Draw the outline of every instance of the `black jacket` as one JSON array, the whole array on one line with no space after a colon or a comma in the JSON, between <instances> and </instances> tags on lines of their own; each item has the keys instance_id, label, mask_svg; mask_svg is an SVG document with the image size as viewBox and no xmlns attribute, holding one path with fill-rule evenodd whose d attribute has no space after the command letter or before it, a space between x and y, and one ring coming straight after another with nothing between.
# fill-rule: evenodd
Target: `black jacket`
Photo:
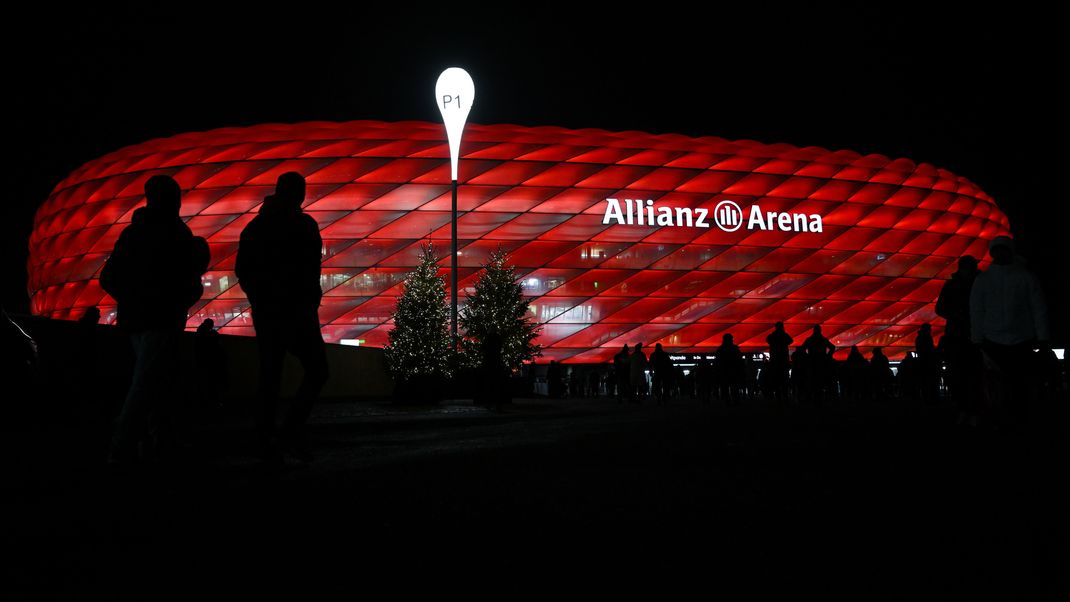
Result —
<instances>
[{"instance_id":1,"label":"black jacket","mask_svg":"<svg viewBox=\"0 0 1070 602\"><path fill-rule=\"evenodd\" d=\"M194 236L189 228L177 215L164 213L144 206L135 212L131 224L122 231L109 258L101 271L100 282L103 289L118 302L117 321L119 325L132 331L167 329L184 329L188 310L204 294L200 276L206 272L210 257L209 248L204 238Z\"/></svg>"},{"instance_id":2,"label":"black jacket","mask_svg":"<svg viewBox=\"0 0 1070 602\"><path fill-rule=\"evenodd\" d=\"M310 216L302 212L299 206L285 203L274 196L268 196L258 215L246 226L241 235L235 270L239 283L252 305L254 320L283 319L302 313L316 312L322 296L320 284L320 268L322 241L316 221Z\"/></svg>"},{"instance_id":3,"label":"black jacket","mask_svg":"<svg viewBox=\"0 0 1070 602\"><path fill-rule=\"evenodd\" d=\"M938 298L935 308L936 314L946 319L945 336L951 339L959 341L968 341L970 336L970 296L973 284L976 278L977 272L968 272L956 271L949 280L944 283Z\"/></svg>"}]
</instances>

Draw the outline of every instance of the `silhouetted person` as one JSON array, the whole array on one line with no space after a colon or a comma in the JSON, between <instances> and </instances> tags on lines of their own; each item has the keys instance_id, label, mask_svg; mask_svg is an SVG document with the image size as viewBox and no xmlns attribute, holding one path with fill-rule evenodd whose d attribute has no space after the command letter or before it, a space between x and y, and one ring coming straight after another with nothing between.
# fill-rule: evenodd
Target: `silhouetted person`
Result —
<instances>
[{"instance_id":1,"label":"silhouetted person","mask_svg":"<svg viewBox=\"0 0 1070 602\"><path fill-rule=\"evenodd\" d=\"M702 403L710 403L714 380L714 367L704 352L698 359L694 374L695 390L697 396Z\"/></svg>"},{"instance_id":2,"label":"silhouetted person","mask_svg":"<svg viewBox=\"0 0 1070 602\"><path fill-rule=\"evenodd\" d=\"M853 345L843 368L844 376L843 380L845 397L853 401L861 400L867 396L870 373L870 365L859 350L857 345Z\"/></svg>"},{"instance_id":3,"label":"silhouetted person","mask_svg":"<svg viewBox=\"0 0 1070 602\"><path fill-rule=\"evenodd\" d=\"M921 326L915 340L915 348L917 355L917 382L921 400L929 404L937 402L939 381L939 368L932 331L931 325L926 323Z\"/></svg>"},{"instance_id":4,"label":"silhouetted person","mask_svg":"<svg viewBox=\"0 0 1070 602\"><path fill-rule=\"evenodd\" d=\"M942 287L936 306L936 313L946 319L945 332L940 344L947 361L947 382L949 395L958 409L958 423L978 424L982 391L980 387L982 367L980 349L970 341L970 291L979 272L977 259L968 255L958 259L958 269Z\"/></svg>"},{"instance_id":5,"label":"silhouetted person","mask_svg":"<svg viewBox=\"0 0 1070 602\"><path fill-rule=\"evenodd\" d=\"M683 367L674 365L672 370L673 376L672 382L673 384L671 392L672 396L682 396L694 397L693 376L693 371L690 377L685 371Z\"/></svg>"},{"instance_id":6,"label":"silhouetted person","mask_svg":"<svg viewBox=\"0 0 1070 602\"><path fill-rule=\"evenodd\" d=\"M266 197L258 215L247 225L241 234L235 269L236 275L250 302L260 357L260 394L262 405L258 423L262 452L267 461L278 461L278 444L302 461L311 460L304 425L328 377L328 368L318 315L322 291L320 287L320 263L322 242L316 221L300 209L305 196L305 179L295 171L278 176L275 193ZM275 423L280 389L283 360L287 350L303 364L304 376L279 432Z\"/></svg>"},{"instance_id":7,"label":"silhouetted person","mask_svg":"<svg viewBox=\"0 0 1070 602\"><path fill-rule=\"evenodd\" d=\"M564 396L564 385L561 367L555 360L551 360L547 369L547 385L548 397L556 399Z\"/></svg>"},{"instance_id":8,"label":"silhouetted person","mask_svg":"<svg viewBox=\"0 0 1070 602\"><path fill-rule=\"evenodd\" d=\"M803 346L806 352L808 373L806 379L809 394L816 401L822 400L833 378L834 364L832 356L836 347L823 335L820 325L814 325L811 336L804 341Z\"/></svg>"},{"instance_id":9,"label":"silhouetted person","mask_svg":"<svg viewBox=\"0 0 1070 602\"><path fill-rule=\"evenodd\" d=\"M602 375L600 370L596 369L592 369L588 374L587 385L587 396L591 398L598 398L601 394Z\"/></svg>"},{"instance_id":10,"label":"silhouetted person","mask_svg":"<svg viewBox=\"0 0 1070 602\"><path fill-rule=\"evenodd\" d=\"M628 345L624 344L622 350L615 355L613 359L613 372L616 388L616 394L618 403L623 403L625 399L631 397L627 394L630 384L630 375L629 352Z\"/></svg>"},{"instance_id":11,"label":"silhouetted person","mask_svg":"<svg viewBox=\"0 0 1070 602\"><path fill-rule=\"evenodd\" d=\"M893 376L888 358L884 355L881 347L875 347L872 351L870 361L870 373L872 376L871 387L876 398L881 401L886 400L888 387L892 380Z\"/></svg>"},{"instance_id":12,"label":"silhouetted person","mask_svg":"<svg viewBox=\"0 0 1070 602\"><path fill-rule=\"evenodd\" d=\"M738 346L734 344L733 335L725 334L722 338L722 343L715 352L718 377L723 396L728 404L733 405L739 402L742 394L742 389L746 376L743 356Z\"/></svg>"},{"instance_id":13,"label":"silhouetted person","mask_svg":"<svg viewBox=\"0 0 1070 602\"><path fill-rule=\"evenodd\" d=\"M629 358L629 365L630 387L633 399L639 402L645 399L648 391L646 372L648 365L647 357L642 349L643 345L641 342L636 344L633 352Z\"/></svg>"},{"instance_id":14,"label":"silhouetted person","mask_svg":"<svg viewBox=\"0 0 1070 602\"><path fill-rule=\"evenodd\" d=\"M659 406L663 403L667 394L671 394L671 389L673 378L673 365L668 353L664 351L660 343L656 343L654 352L651 353L649 361L653 374L653 391Z\"/></svg>"},{"instance_id":15,"label":"silhouetted person","mask_svg":"<svg viewBox=\"0 0 1070 602\"><path fill-rule=\"evenodd\" d=\"M79 324L91 325L95 325L99 323L101 316L100 310L96 306L88 307L83 314L78 320Z\"/></svg>"},{"instance_id":16,"label":"silhouetted person","mask_svg":"<svg viewBox=\"0 0 1070 602\"><path fill-rule=\"evenodd\" d=\"M908 352L904 357L900 363L896 374L897 378L900 397L902 399L911 399L916 400L921 398L921 384L919 363L916 352Z\"/></svg>"},{"instance_id":17,"label":"silhouetted person","mask_svg":"<svg viewBox=\"0 0 1070 602\"><path fill-rule=\"evenodd\" d=\"M480 404L500 410L503 405L511 401L511 396L509 390L509 369L505 363L503 355L503 340L500 334L491 331L482 342L480 365L480 385L481 391Z\"/></svg>"},{"instance_id":18,"label":"silhouetted person","mask_svg":"<svg viewBox=\"0 0 1070 602\"><path fill-rule=\"evenodd\" d=\"M179 338L185 326L188 310L203 294L200 276L205 272L210 258L208 245L202 237L195 237L179 216L181 190L177 182L168 176L157 175L150 178L145 184L146 206L135 211L130 225L122 231L109 258L100 274L101 287L117 301L117 324L129 334L135 355L134 375L112 438L109 463L126 464L135 459L137 446L148 430L158 454L164 454L168 445L173 444L171 408L177 381Z\"/></svg>"},{"instance_id":19,"label":"silhouetted person","mask_svg":"<svg viewBox=\"0 0 1070 602\"><path fill-rule=\"evenodd\" d=\"M794 342L793 338L785 332L783 322L777 322L772 333L766 337L766 341L769 346L769 360L763 370L764 379L772 396L778 400L783 400L786 395L790 368L789 359L789 347Z\"/></svg>"},{"instance_id":20,"label":"silhouetted person","mask_svg":"<svg viewBox=\"0 0 1070 602\"><path fill-rule=\"evenodd\" d=\"M1038 345L1045 350L1050 344L1047 308L1038 279L1024 267L1024 262L1015 256L1013 241L1007 236L998 236L990 242L989 248L993 261L988 270L977 276L971 291L970 302L971 341L981 346L986 365L986 374L995 378L1003 385L1010 414L1015 421L1021 423L1027 418L1030 386L1029 374L1033 348Z\"/></svg>"},{"instance_id":21,"label":"silhouetted person","mask_svg":"<svg viewBox=\"0 0 1070 602\"><path fill-rule=\"evenodd\" d=\"M217 408L221 405L219 396L221 391L226 388L229 378L227 359L220 340L220 335L214 328L214 321L210 318L205 318L198 327L195 336L194 348L195 354L195 369L198 387L198 396L203 408Z\"/></svg>"},{"instance_id":22,"label":"silhouetted person","mask_svg":"<svg viewBox=\"0 0 1070 602\"><path fill-rule=\"evenodd\" d=\"M744 394L747 399L756 399L759 385L758 381L759 369L759 364L749 355L743 355L744 379Z\"/></svg>"}]
</instances>

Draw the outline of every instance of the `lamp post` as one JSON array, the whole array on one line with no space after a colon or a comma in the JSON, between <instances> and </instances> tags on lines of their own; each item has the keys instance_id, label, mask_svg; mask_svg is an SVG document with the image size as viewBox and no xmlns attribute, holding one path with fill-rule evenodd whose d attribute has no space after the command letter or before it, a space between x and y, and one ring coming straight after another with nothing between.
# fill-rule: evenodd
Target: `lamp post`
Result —
<instances>
[{"instance_id":1,"label":"lamp post","mask_svg":"<svg viewBox=\"0 0 1070 602\"><path fill-rule=\"evenodd\" d=\"M454 343L456 343L458 334L458 260L457 209L458 170L460 144L466 120L474 101L474 84L470 76L463 68L451 67L441 73L435 87L436 100L445 124L450 152L452 189L451 223L451 333Z\"/></svg>"}]
</instances>

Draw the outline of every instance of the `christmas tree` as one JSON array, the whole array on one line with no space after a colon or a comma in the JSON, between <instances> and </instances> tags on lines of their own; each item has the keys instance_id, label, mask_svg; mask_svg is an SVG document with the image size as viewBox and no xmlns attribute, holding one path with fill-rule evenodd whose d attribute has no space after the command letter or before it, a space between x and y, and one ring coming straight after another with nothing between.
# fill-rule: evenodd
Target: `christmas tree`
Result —
<instances>
[{"instance_id":1,"label":"christmas tree","mask_svg":"<svg viewBox=\"0 0 1070 602\"><path fill-rule=\"evenodd\" d=\"M522 296L521 286L517 281L512 267L506 264L506 254L500 250L492 253L475 287L460 313L459 322L464 331L462 344L466 359L470 364L481 365L488 353L496 356L500 345L501 366L509 370L517 370L524 361L531 360L539 354L540 347L533 342L538 335L539 327L529 313L529 302ZM493 345L493 350L483 349L486 343Z\"/></svg>"},{"instance_id":2,"label":"christmas tree","mask_svg":"<svg viewBox=\"0 0 1070 602\"><path fill-rule=\"evenodd\" d=\"M402 296L398 299L393 316L394 326L388 335L389 341L385 351L388 364L396 377L403 382L430 379L449 376L453 351L449 331L449 306L446 299L446 287L444 278L439 276L433 245L429 243L424 249L419 266L406 279Z\"/></svg>"}]
</instances>

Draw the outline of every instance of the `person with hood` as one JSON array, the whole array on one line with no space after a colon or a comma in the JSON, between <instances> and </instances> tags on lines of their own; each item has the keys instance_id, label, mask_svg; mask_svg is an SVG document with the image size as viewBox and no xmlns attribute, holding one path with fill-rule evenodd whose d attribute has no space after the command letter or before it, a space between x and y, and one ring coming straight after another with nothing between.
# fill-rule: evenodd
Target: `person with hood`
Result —
<instances>
[{"instance_id":1,"label":"person with hood","mask_svg":"<svg viewBox=\"0 0 1070 602\"><path fill-rule=\"evenodd\" d=\"M304 177L295 172L285 172L278 177L275 194L267 196L258 214L241 233L235 269L236 276L250 303L260 359L259 397L262 403L257 421L262 457L269 462L281 461L280 451L285 450L303 462L311 459L304 425L328 377L328 368L318 315L318 309L322 295L320 284L320 267L322 243L317 222L302 210L306 187ZM296 395L279 430L276 423L283 360L288 351L302 363L304 374Z\"/></svg>"},{"instance_id":2,"label":"person with hood","mask_svg":"<svg viewBox=\"0 0 1070 602\"><path fill-rule=\"evenodd\" d=\"M147 433L152 439L146 441L158 455L166 455L174 441L172 404L177 381L179 340L186 323L189 309L203 294L202 276L206 271L211 255L205 238L195 236L180 217L181 187L169 176L157 175L148 179L144 186L146 205L134 212L131 223L121 233L110 256L101 271L100 284L117 302L117 325L128 333L135 355L133 378L116 423L109 454L109 464L126 466L136 458L138 444Z\"/></svg>"}]
</instances>

